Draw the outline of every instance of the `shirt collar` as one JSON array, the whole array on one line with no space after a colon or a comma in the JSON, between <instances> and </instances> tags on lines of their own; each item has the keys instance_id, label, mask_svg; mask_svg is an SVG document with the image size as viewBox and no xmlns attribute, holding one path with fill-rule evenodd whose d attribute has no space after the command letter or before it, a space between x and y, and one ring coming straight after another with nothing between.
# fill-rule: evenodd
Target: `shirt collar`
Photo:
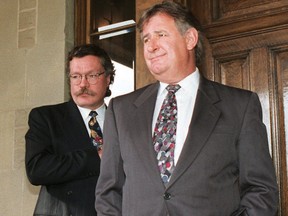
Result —
<instances>
[{"instance_id":1,"label":"shirt collar","mask_svg":"<svg viewBox=\"0 0 288 216\"><path fill-rule=\"evenodd\" d=\"M187 93L192 92L196 90L197 91L199 86L200 78L200 74L198 68L196 68L196 70L189 75L183 79L178 83L181 87L179 90L184 91L182 90L189 92ZM158 91L158 95L162 95L162 94L166 95L167 94L166 87L169 85L166 83L160 82L160 86Z\"/></svg>"},{"instance_id":2,"label":"shirt collar","mask_svg":"<svg viewBox=\"0 0 288 216\"><path fill-rule=\"evenodd\" d=\"M99 117L102 118L102 116L106 115L105 114L106 106L104 102L100 107L95 110L91 110L86 108L81 107L77 105L78 108L80 112L83 119L87 119L89 118L90 120L90 116L89 115L91 111L95 111L97 112Z\"/></svg>"}]
</instances>

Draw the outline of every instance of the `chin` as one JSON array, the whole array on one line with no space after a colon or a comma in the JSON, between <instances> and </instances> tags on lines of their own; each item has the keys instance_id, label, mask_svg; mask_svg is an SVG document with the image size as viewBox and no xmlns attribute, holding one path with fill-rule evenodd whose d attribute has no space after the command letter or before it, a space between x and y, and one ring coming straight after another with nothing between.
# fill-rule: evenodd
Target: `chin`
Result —
<instances>
[{"instance_id":1,"label":"chin","mask_svg":"<svg viewBox=\"0 0 288 216\"><path fill-rule=\"evenodd\" d=\"M87 100L78 98L77 102L77 106L78 105L82 107L90 106L88 105L90 104Z\"/></svg>"},{"instance_id":2,"label":"chin","mask_svg":"<svg viewBox=\"0 0 288 216\"><path fill-rule=\"evenodd\" d=\"M163 69L158 68L154 68L150 70L151 74L156 77L159 76L163 75L165 72Z\"/></svg>"}]
</instances>

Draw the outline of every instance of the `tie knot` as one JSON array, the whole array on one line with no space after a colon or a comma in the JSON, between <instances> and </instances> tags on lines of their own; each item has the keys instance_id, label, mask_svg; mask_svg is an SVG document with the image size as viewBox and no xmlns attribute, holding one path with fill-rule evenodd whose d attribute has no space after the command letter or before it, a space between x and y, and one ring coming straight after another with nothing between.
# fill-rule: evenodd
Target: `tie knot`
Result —
<instances>
[{"instance_id":1,"label":"tie knot","mask_svg":"<svg viewBox=\"0 0 288 216\"><path fill-rule=\"evenodd\" d=\"M99 114L95 111L91 111L89 114L89 116L94 117L95 117Z\"/></svg>"},{"instance_id":2,"label":"tie knot","mask_svg":"<svg viewBox=\"0 0 288 216\"><path fill-rule=\"evenodd\" d=\"M167 91L171 93L175 93L182 87L178 84L174 85L168 85L166 88Z\"/></svg>"}]
</instances>

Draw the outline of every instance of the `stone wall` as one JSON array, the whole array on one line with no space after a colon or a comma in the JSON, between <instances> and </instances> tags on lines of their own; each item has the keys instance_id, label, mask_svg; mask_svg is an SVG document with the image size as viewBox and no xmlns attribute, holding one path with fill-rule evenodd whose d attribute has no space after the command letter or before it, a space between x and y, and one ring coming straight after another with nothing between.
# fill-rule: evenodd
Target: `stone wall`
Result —
<instances>
[{"instance_id":1,"label":"stone wall","mask_svg":"<svg viewBox=\"0 0 288 216\"><path fill-rule=\"evenodd\" d=\"M0 216L31 216L38 196L39 187L31 185L28 181L26 176L24 163L25 147L25 143L24 136L27 130L27 117L30 110L34 107L46 104L52 104L64 101L68 94L65 76L65 59L66 53L73 45L73 34L74 0L1 0L0 5L0 120L0 183Z\"/></svg>"}]
</instances>

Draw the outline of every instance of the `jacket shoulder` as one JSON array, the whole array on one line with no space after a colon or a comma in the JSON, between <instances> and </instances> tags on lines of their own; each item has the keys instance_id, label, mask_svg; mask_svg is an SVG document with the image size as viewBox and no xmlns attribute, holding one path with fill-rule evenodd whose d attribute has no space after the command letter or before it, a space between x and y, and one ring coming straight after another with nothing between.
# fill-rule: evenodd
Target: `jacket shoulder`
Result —
<instances>
[{"instance_id":1,"label":"jacket shoulder","mask_svg":"<svg viewBox=\"0 0 288 216\"><path fill-rule=\"evenodd\" d=\"M77 107L73 101L67 101L69 102L65 102L57 104L49 105L45 105L33 108L30 112L29 116L49 116L49 118L58 118L58 117L67 115L67 113L71 112L71 110L77 109Z\"/></svg>"},{"instance_id":2,"label":"jacket shoulder","mask_svg":"<svg viewBox=\"0 0 288 216\"><path fill-rule=\"evenodd\" d=\"M253 94L257 94L256 93L246 89L243 89L238 87L230 86L225 84L217 83L219 82L209 80L205 78L204 77L201 81L200 89L201 88L205 89L209 88L213 88L218 94L219 95L224 95L233 97L237 95L241 95L243 97L250 97L252 93Z\"/></svg>"}]
</instances>

